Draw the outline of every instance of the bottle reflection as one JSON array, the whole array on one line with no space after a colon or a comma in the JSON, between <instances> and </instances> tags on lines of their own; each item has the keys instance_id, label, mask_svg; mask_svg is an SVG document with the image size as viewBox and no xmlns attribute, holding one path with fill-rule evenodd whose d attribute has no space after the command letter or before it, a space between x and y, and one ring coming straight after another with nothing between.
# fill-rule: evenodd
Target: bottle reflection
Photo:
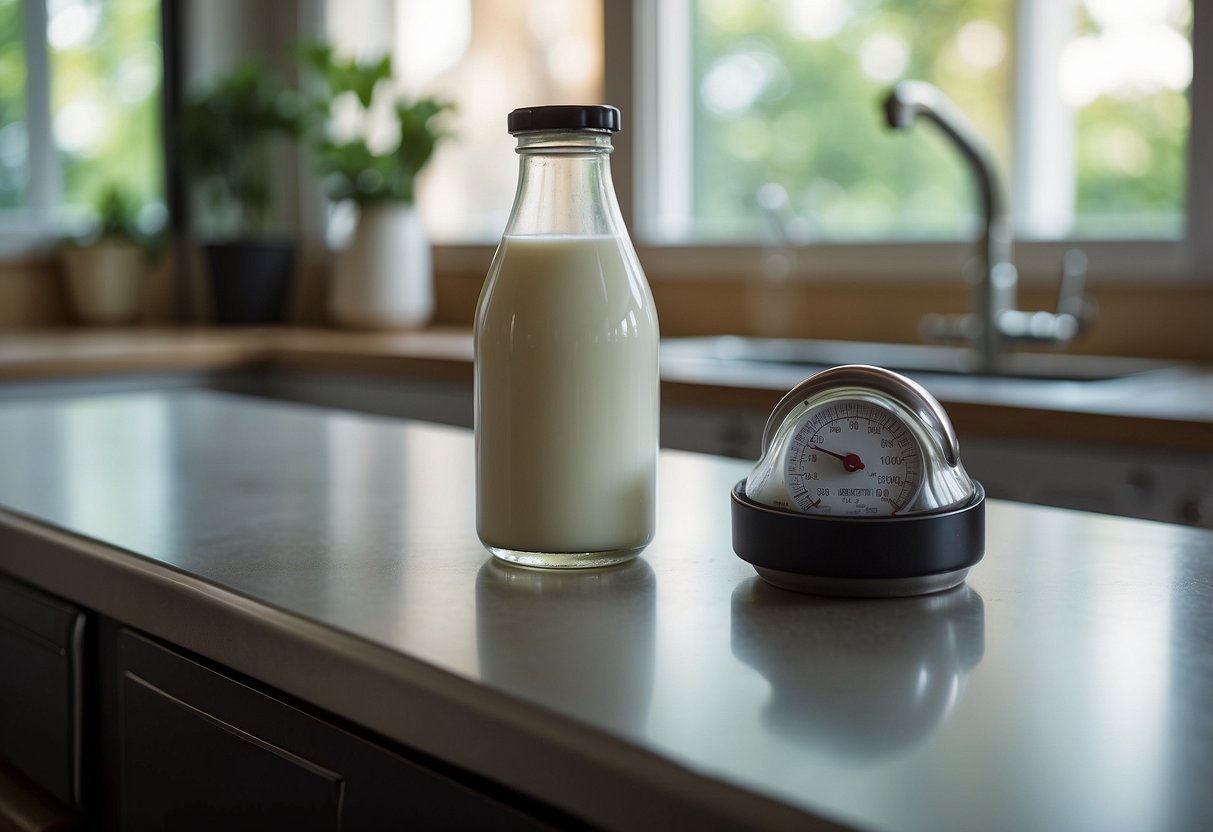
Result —
<instances>
[{"instance_id":1,"label":"bottle reflection","mask_svg":"<svg viewBox=\"0 0 1213 832\"><path fill-rule=\"evenodd\" d=\"M477 634L481 678L493 686L615 730L636 733L642 732L650 710L655 658L656 586L653 570L642 558L620 566L580 570L538 570L486 561L476 580Z\"/></svg>"},{"instance_id":2,"label":"bottle reflection","mask_svg":"<svg viewBox=\"0 0 1213 832\"><path fill-rule=\"evenodd\" d=\"M966 584L949 591L925 596L882 600L819 598L785 592L754 578L739 585L732 595L732 648L734 655L760 672L772 686L772 697L762 717L770 731L853 762L868 762L913 745L940 727L956 704L968 674L980 661L984 651L984 604L979 594Z\"/></svg>"}]
</instances>

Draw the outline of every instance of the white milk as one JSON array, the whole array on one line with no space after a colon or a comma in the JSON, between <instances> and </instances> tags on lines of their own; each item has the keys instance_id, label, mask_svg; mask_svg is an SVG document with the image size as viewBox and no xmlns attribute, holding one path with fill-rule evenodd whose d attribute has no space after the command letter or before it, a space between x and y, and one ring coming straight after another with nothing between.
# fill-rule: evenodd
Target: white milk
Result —
<instances>
[{"instance_id":1,"label":"white milk","mask_svg":"<svg viewBox=\"0 0 1213 832\"><path fill-rule=\"evenodd\" d=\"M504 237L488 275L476 317L476 424L478 533L484 544L506 559L537 565L589 565L629 559L650 541L654 531L655 475L659 417L658 328L652 295L628 240L610 236Z\"/></svg>"}]
</instances>

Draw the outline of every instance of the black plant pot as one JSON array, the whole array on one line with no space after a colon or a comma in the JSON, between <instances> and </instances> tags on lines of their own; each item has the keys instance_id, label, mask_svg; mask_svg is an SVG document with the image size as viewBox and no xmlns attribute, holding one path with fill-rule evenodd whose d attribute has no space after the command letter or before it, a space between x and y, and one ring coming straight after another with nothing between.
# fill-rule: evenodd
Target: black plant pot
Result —
<instances>
[{"instance_id":1,"label":"black plant pot","mask_svg":"<svg viewBox=\"0 0 1213 832\"><path fill-rule=\"evenodd\" d=\"M294 265L295 244L287 240L207 244L205 248L212 286L216 322L224 324L270 324L283 322Z\"/></svg>"}]
</instances>

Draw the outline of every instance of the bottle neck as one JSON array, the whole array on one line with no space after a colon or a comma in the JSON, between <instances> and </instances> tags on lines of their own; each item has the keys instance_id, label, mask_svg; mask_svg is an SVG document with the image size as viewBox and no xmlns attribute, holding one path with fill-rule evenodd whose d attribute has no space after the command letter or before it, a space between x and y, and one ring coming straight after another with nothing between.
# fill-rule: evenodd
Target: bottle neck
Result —
<instances>
[{"instance_id":1,"label":"bottle neck","mask_svg":"<svg viewBox=\"0 0 1213 832\"><path fill-rule=\"evenodd\" d=\"M614 189L609 162L612 146L609 132L579 131L540 131L518 134L516 151L520 158L519 179L513 207L505 232L505 236L622 236L626 234Z\"/></svg>"}]
</instances>

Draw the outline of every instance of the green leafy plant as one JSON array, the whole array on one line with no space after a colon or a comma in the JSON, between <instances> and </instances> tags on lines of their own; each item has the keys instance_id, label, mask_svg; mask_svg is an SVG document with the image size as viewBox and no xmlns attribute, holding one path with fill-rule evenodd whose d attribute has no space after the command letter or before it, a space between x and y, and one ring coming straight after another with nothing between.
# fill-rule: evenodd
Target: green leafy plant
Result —
<instances>
[{"instance_id":1,"label":"green leafy plant","mask_svg":"<svg viewBox=\"0 0 1213 832\"><path fill-rule=\"evenodd\" d=\"M451 134L442 127L442 114L453 109L452 103L433 97L424 97L413 100L393 97L386 101L378 90L391 87L392 69L390 57L386 56L366 62L339 58L328 44L312 43L301 48L303 64L319 79L306 108L312 125L311 142L317 168L329 197L334 200L352 200L361 204L390 200L414 203L416 177L428 162L439 142ZM374 107L389 104L400 135L394 146L382 151L372 150L369 139ZM335 102L348 94L357 101L357 121L351 138L335 138L329 128Z\"/></svg>"},{"instance_id":2,"label":"green leafy plant","mask_svg":"<svg viewBox=\"0 0 1213 832\"><path fill-rule=\"evenodd\" d=\"M109 183L99 191L94 206L96 218L96 233L103 239L122 239L142 244L144 237L138 227L137 219L140 208L139 199L133 192L116 183Z\"/></svg>"},{"instance_id":3,"label":"green leafy plant","mask_svg":"<svg viewBox=\"0 0 1213 832\"><path fill-rule=\"evenodd\" d=\"M189 97L183 106L179 126L185 170L198 184L212 213L212 219L244 240L265 235L272 201L270 154L275 143L296 139L301 133L305 123L296 95L285 89L279 80L257 63L249 61L217 80L213 86Z\"/></svg>"},{"instance_id":4,"label":"green leafy plant","mask_svg":"<svg viewBox=\"0 0 1213 832\"><path fill-rule=\"evenodd\" d=\"M65 249L88 248L105 243L128 243L142 249L149 261L155 260L163 251L165 241L162 230L148 230L141 228L138 219L143 205L137 193L128 187L114 182L108 182L99 189L91 205L91 222L77 235L66 239L61 243Z\"/></svg>"}]
</instances>

